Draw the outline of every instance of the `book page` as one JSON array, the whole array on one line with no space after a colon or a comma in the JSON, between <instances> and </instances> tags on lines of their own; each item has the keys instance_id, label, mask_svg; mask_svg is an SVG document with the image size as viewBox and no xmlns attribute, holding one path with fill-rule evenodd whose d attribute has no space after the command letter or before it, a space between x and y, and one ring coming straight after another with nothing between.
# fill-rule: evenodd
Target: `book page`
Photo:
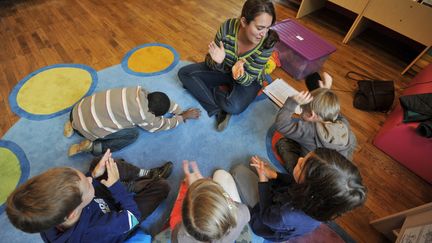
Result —
<instances>
[{"instance_id":1,"label":"book page","mask_svg":"<svg viewBox=\"0 0 432 243\"><path fill-rule=\"evenodd\" d=\"M280 107L282 107L285 102L287 98L295 95L299 93L299 92L286 82L282 79L278 78L264 88L263 91L274 103ZM298 105L295 111L296 114L300 114L302 109Z\"/></svg>"}]
</instances>

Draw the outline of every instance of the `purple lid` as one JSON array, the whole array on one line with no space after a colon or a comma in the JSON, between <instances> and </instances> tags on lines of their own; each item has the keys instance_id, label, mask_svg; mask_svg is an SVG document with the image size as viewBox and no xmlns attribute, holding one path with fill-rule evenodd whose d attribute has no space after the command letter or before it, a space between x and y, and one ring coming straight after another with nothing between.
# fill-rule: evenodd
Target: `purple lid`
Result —
<instances>
[{"instance_id":1,"label":"purple lid","mask_svg":"<svg viewBox=\"0 0 432 243\"><path fill-rule=\"evenodd\" d=\"M336 50L336 48L311 31L301 25L295 21L290 19L287 19L277 23L272 27L278 34L281 42L287 45L296 52L310 61L313 61L322 57L330 54Z\"/></svg>"}]
</instances>

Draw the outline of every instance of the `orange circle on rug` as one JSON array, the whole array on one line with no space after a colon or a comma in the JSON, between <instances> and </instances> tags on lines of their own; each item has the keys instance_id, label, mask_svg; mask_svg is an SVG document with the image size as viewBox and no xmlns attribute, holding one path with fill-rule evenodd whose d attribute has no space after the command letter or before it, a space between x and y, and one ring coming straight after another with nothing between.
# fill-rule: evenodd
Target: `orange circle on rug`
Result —
<instances>
[{"instance_id":1,"label":"orange circle on rug","mask_svg":"<svg viewBox=\"0 0 432 243\"><path fill-rule=\"evenodd\" d=\"M175 56L173 52L169 49L163 46L146 46L133 52L128 60L128 67L131 71L139 73L153 73L162 71L168 68L175 60Z\"/></svg>"},{"instance_id":2,"label":"orange circle on rug","mask_svg":"<svg viewBox=\"0 0 432 243\"><path fill-rule=\"evenodd\" d=\"M91 88L93 80L92 74L86 69L75 67L56 67L44 70L37 73L33 76L27 79L25 83L20 88L16 96L17 105L23 110L29 113L37 115L49 115L61 111L70 107L82 98Z\"/></svg>"}]
</instances>

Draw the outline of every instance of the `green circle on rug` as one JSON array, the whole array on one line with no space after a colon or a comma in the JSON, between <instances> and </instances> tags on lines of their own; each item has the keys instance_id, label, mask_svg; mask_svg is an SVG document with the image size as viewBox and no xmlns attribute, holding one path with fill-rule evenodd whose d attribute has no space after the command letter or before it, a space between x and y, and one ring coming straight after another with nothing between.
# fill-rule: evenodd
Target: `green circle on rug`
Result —
<instances>
[{"instance_id":1,"label":"green circle on rug","mask_svg":"<svg viewBox=\"0 0 432 243\"><path fill-rule=\"evenodd\" d=\"M29 78L22 86L18 92L16 100L19 107L29 113L39 115L49 115L63 110L72 106L88 92L93 82L93 77L89 71L81 68L71 67L55 67L55 68L44 70Z\"/></svg>"},{"instance_id":2,"label":"green circle on rug","mask_svg":"<svg viewBox=\"0 0 432 243\"><path fill-rule=\"evenodd\" d=\"M0 205L6 202L7 197L16 187L20 179L21 175L21 167L20 162L16 155L9 149L4 147L0 147L0 175L2 188L0 191Z\"/></svg>"}]
</instances>

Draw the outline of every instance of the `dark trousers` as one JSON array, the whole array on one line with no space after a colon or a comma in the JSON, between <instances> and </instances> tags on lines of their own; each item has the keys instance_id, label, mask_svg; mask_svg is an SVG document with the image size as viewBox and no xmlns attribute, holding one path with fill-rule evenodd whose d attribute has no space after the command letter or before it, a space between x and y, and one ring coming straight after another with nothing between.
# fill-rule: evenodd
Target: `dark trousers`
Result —
<instances>
[{"instance_id":1,"label":"dark trousers","mask_svg":"<svg viewBox=\"0 0 432 243\"><path fill-rule=\"evenodd\" d=\"M276 145L277 151L279 155L284 163L284 166L289 174L293 174L294 167L297 165L298 159L302 156L302 152L301 145L297 142L294 140L287 138L284 137L279 140L278 141Z\"/></svg>"},{"instance_id":2,"label":"dark trousers","mask_svg":"<svg viewBox=\"0 0 432 243\"><path fill-rule=\"evenodd\" d=\"M199 101L203 108L207 111L209 116L213 116L222 110L230 114L238 114L244 111L255 98L258 92L261 88L261 85L255 81L247 87L239 84L232 78L231 73L223 73L219 71L212 70L207 67L205 63L197 63L188 65L180 69L178 73L178 76L184 87ZM228 85L230 91L224 91L218 87L224 85Z\"/></svg>"},{"instance_id":3,"label":"dark trousers","mask_svg":"<svg viewBox=\"0 0 432 243\"><path fill-rule=\"evenodd\" d=\"M135 193L134 200L137 204L142 216L141 220L143 220L150 215L167 196L170 190L170 187L168 183L165 179L140 179L139 174L140 168L121 159L115 159L119 171L120 181L125 185L131 185L130 182L132 182L132 186L127 186L128 191ZM111 198L111 193L107 188L103 187L104 188L98 188L97 193L102 193L97 196L102 194L104 198L107 197ZM101 158L96 158L91 162L89 170L91 173ZM107 179L107 174L106 172L96 180Z\"/></svg>"},{"instance_id":4,"label":"dark trousers","mask_svg":"<svg viewBox=\"0 0 432 243\"><path fill-rule=\"evenodd\" d=\"M96 156L103 155L108 148L113 152L120 150L125 147L135 142L139 135L139 131L137 126L132 128L128 128L120 130L114 133L108 135L103 138L100 138L94 141L93 140L93 145L92 154Z\"/></svg>"},{"instance_id":5,"label":"dark trousers","mask_svg":"<svg viewBox=\"0 0 432 243\"><path fill-rule=\"evenodd\" d=\"M108 135L103 138L100 138L93 141L93 146L91 152L94 156L98 156L103 155L108 148L113 152L120 150L125 147L135 142L139 136L139 132L138 127L129 128L123 129ZM73 123L72 110L70 113L70 122ZM84 137L80 132L74 129L75 133L83 137Z\"/></svg>"}]
</instances>

